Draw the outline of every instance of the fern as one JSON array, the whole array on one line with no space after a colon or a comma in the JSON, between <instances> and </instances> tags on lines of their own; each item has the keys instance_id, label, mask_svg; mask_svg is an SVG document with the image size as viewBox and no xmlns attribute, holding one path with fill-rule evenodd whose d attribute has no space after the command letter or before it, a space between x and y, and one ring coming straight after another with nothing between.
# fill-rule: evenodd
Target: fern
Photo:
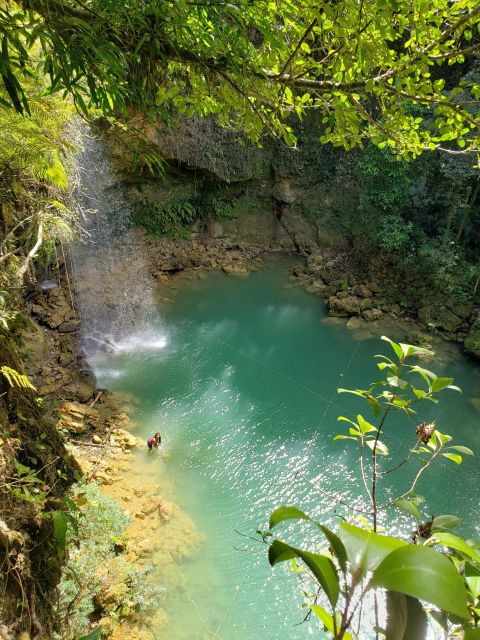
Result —
<instances>
[{"instance_id":1,"label":"fern","mask_svg":"<svg viewBox=\"0 0 480 640\"><path fill-rule=\"evenodd\" d=\"M14 369L7 366L0 366L0 373L4 376L11 387L15 387L20 388L36 390L34 386L30 381L26 375L21 374Z\"/></svg>"}]
</instances>

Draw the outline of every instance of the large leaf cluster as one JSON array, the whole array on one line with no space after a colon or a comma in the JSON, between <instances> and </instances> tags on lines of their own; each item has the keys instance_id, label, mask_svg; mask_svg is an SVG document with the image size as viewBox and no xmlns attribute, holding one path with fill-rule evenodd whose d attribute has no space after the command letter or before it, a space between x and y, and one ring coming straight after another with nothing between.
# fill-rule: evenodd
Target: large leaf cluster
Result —
<instances>
[{"instance_id":1,"label":"large leaf cluster","mask_svg":"<svg viewBox=\"0 0 480 640\"><path fill-rule=\"evenodd\" d=\"M390 146L400 153L417 155L426 149L457 146L464 150L478 149L478 103L480 88L475 79L461 83L446 72L449 66L466 64L478 55L480 8L476 0L420 0L413 3L407 0L341 0L331 3L308 0L246 0L193 2L189 0L143 0L127 3L116 0L24 0L17 5L4 2L0 9L0 72L8 97L6 101L19 112L30 110L22 84L36 55L49 78L51 90L71 94L78 109L89 115L91 108L104 115L125 114L132 105L148 113L179 111L189 116L215 114L223 125L241 127L256 141L266 129L294 145L295 136L286 119L293 113L301 117L306 109L318 108L323 112L324 130L321 139L349 148L362 144L367 137L380 146Z\"/></svg>"}]
</instances>

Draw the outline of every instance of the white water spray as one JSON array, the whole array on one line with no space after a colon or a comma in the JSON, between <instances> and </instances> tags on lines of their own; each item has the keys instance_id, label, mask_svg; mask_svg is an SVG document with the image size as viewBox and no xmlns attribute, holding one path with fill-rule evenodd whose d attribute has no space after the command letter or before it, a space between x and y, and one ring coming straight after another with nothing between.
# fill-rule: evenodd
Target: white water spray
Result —
<instances>
[{"instance_id":1,"label":"white water spray","mask_svg":"<svg viewBox=\"0 0 480 640\"><path fill-rule=\"evenodd\" d=\"M83 152L79 159L79 187L76 200L85 234L84 242L76 245L73 251L75 285L82 321L82 343L88 356L100 351L111 353L160 348L165 347L166 339L162 329L152 330L152 321L155 315L154 282L149 275L142 247L140 232L132 227L132 206L129 202L120 176L114 173L102 140L88 132L83 135Z\"/></svg>"}]
</instances>

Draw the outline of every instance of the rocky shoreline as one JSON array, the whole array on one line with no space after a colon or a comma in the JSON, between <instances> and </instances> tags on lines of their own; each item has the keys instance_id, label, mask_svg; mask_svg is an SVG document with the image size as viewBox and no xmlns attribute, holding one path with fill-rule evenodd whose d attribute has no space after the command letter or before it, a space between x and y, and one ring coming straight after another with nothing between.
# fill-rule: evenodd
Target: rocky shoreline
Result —
<instances>
[{"instance_id":1,"label":"rocky shoreline","mask_svg":"<svg viewBox=\"0 0 480 640\"><path fill-rule=\"evenodd\" d=\"M326 301L328 316L352 319L351 326L363 327L376 322L391 319L409 324L408 339L423 345L430 344L433 337L464 344L465 350L474 357L480 358L480 311L472 304L450 304L428 305L415 309L402 305L392 297L380 278L363 277L352 261L349 251L326 248L322 249L315 248L309 252L300 252L305 262L294 267L291 280L293 286L301 286L308 293L320 296ZM230 276L246 277L251 270L258 269L269 255L285 253L285 249L268 246L246 244L223 238L200 237L181 241L169 240L147 236L142 230L134 230L140 240L148 271L159 285L160 301L163 295L162 289L181 277L203 277L203 272L211 270L222 270ZM289 255L299 255L297 251L289 251Z\"/></svg>"}]
</instances>

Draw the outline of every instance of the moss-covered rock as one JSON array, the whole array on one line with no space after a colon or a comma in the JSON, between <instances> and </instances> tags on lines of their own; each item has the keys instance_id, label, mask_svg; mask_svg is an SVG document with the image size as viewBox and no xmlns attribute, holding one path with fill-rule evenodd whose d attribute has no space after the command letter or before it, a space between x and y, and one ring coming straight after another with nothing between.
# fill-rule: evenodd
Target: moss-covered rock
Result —
<instances>
[{"instance_id":1,"label":"moss-covered rock","mask_svg":"<svg viewBox=\"0 0 480 640\"><path fill-rule=\"evenodd\" d=\"M465 349L472 355L480 359L480 316L472 326L468 336L465 342Z\"/></svg>"}]
</instances>

